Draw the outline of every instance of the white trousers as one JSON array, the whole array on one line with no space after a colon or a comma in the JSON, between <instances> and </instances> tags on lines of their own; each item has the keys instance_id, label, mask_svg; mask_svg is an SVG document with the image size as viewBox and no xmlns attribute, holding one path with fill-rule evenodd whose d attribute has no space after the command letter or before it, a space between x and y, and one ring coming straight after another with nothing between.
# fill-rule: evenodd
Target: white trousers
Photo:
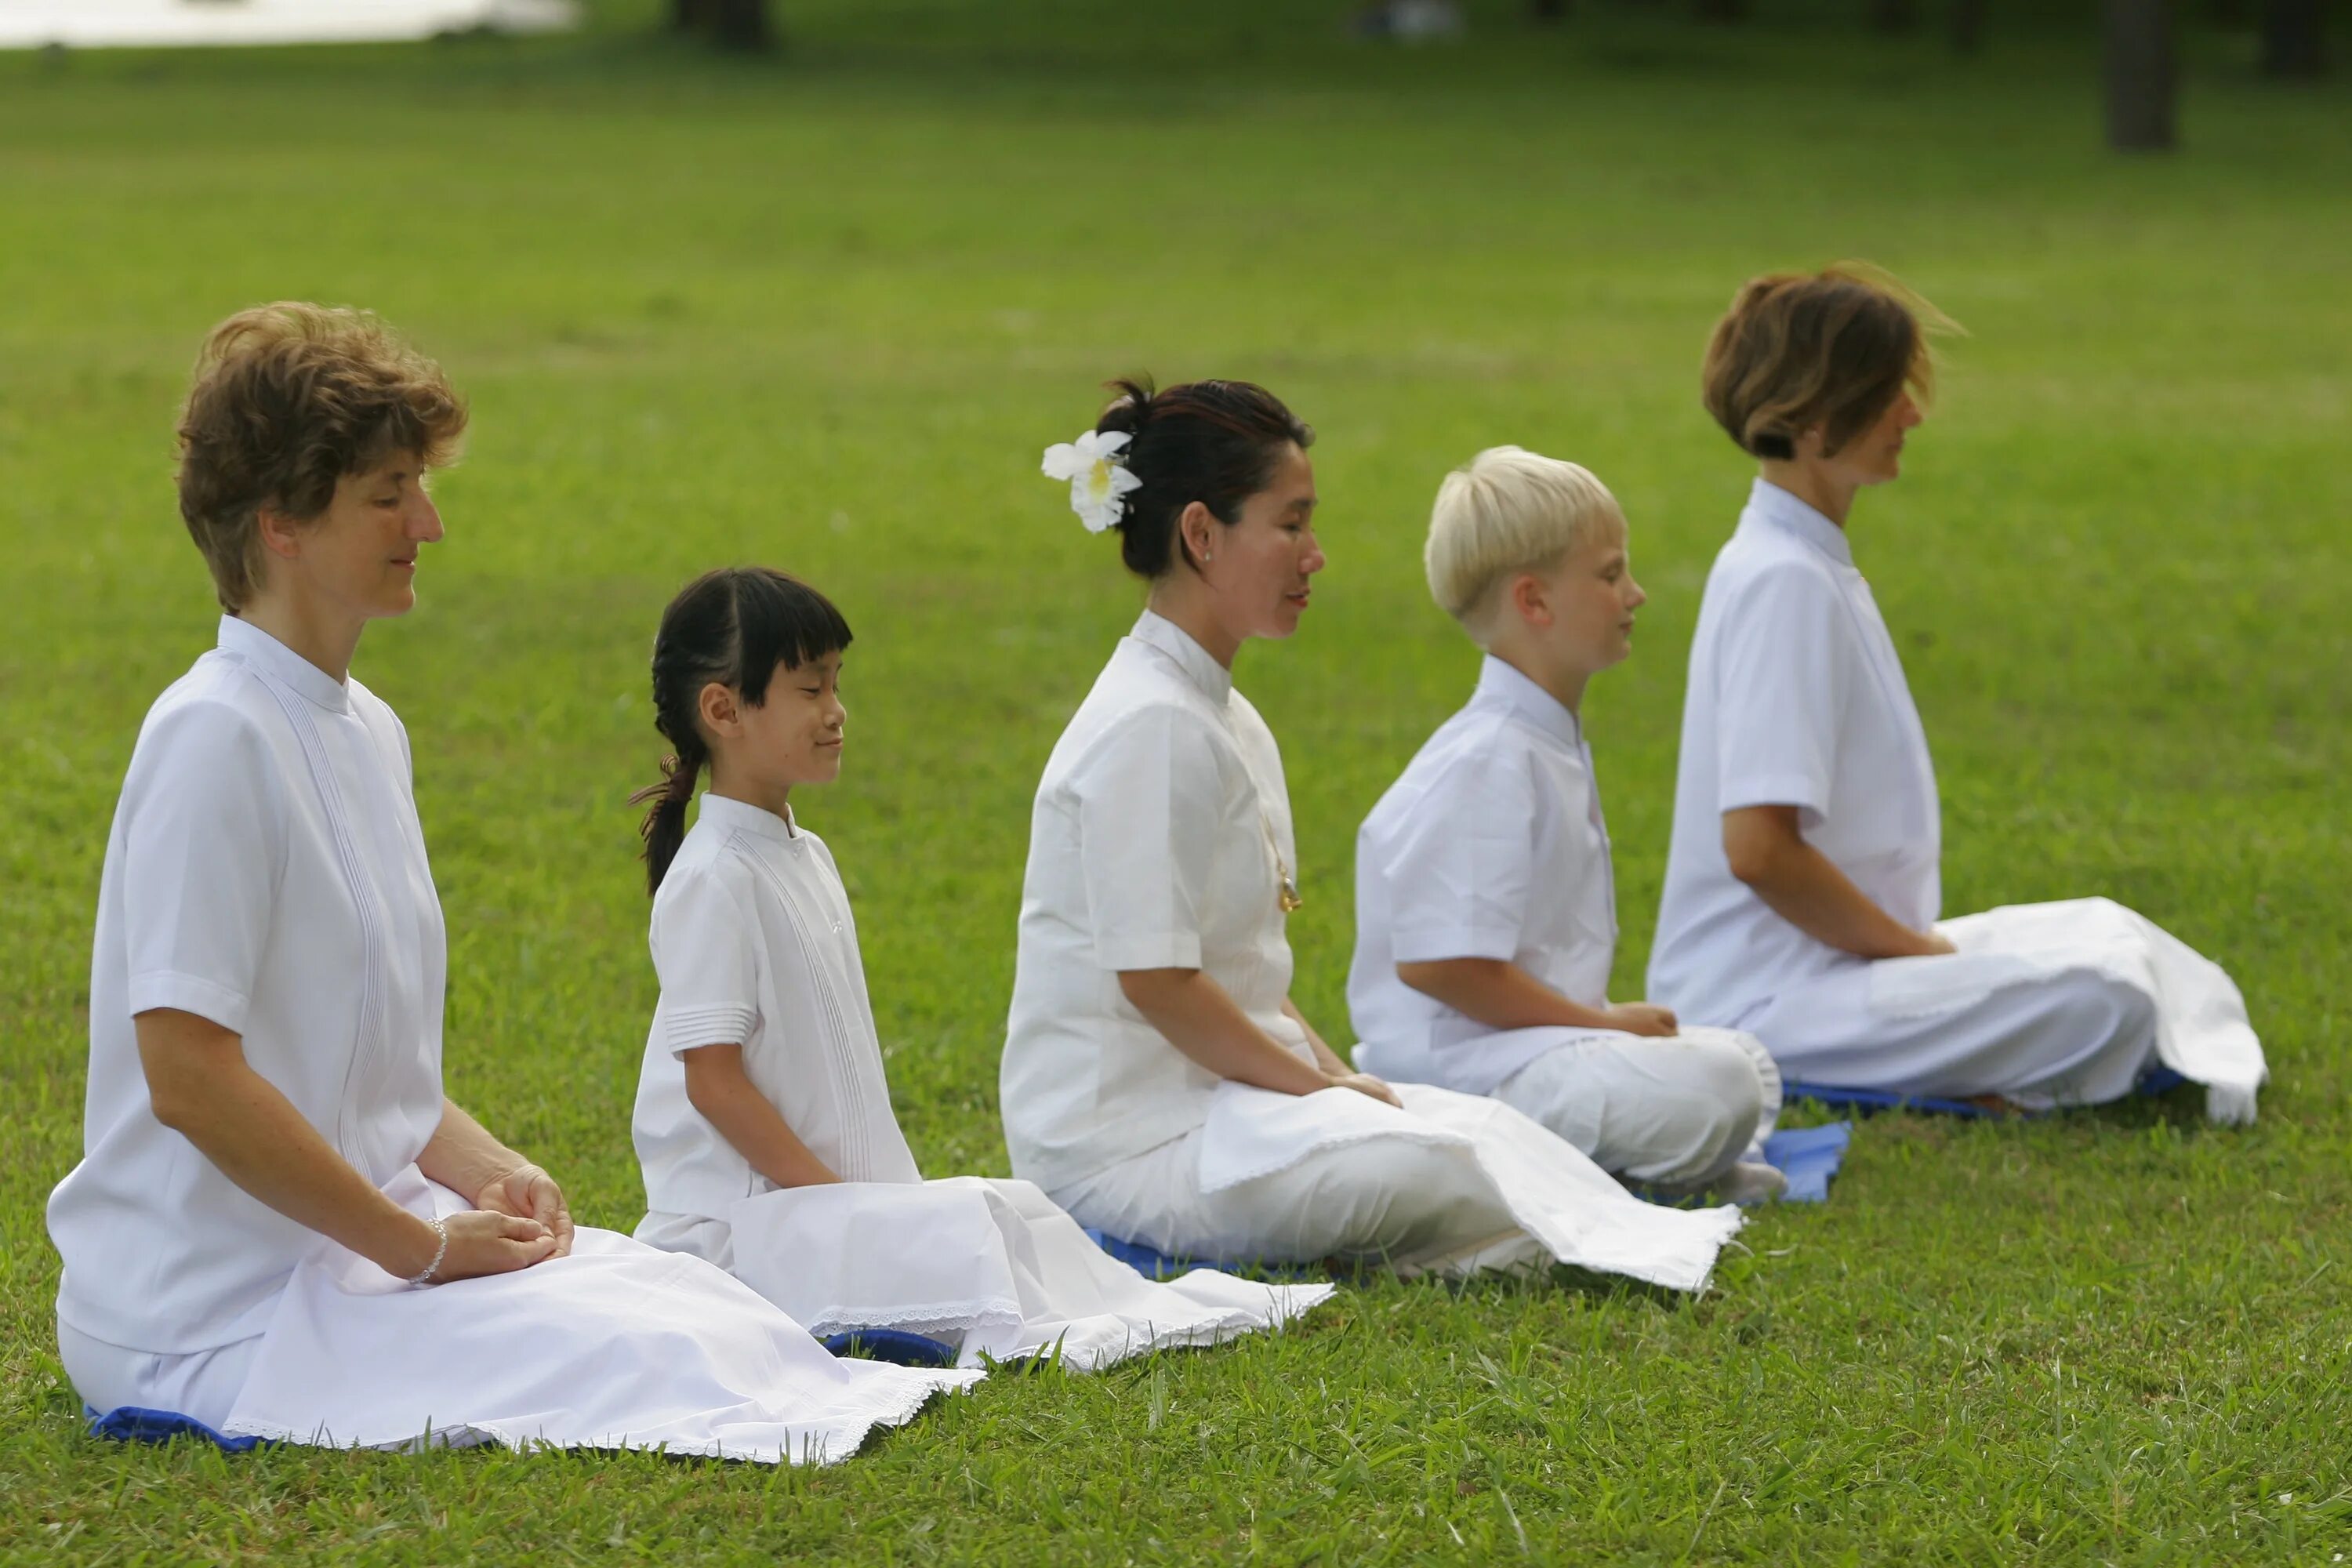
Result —
<instances>
[{"instance_id":1,"label":"white trousers","mask_svg":"<svg viewBox=\"0 0 2352 1568\"><path fill-rule=\"evenodd\" d=\"M1648 1183L1694 1186L1714 1181L1753 1151L1771 1128L1780 1108L1780 1079L1770 1055L1755 1037L1733 1030L1692 1027L1671 1038L1646 1037L1619 1033L1580 1033L1538 1057L1495 1089L1494 1097L1522 1111L1583 1152L1606 1171Z\"/></svg>"},{"instance_id":2,"label":"white trousers","mask_svg":"<svg viewBox=\"0 0 2352 1568\"><path fill-rule=\"evenodd\" d=\"M1082 1225L1175 1255L1243 1262L1316 1261L1334 1257L1378 1259L1403 1273L1465 1274L1549 1259L1544 1246L1522 1230L1470 1151L1396 1138L1371 1139L1317 1152L1272 1174L1204 1194L1199 1174L1203 1128L1048 1195Z\"/></svg>"},{"instance_id":3,"label":"white trousers","mask_svg":"<svg viewBox=\"0 0 2352 1568\"><path fill-rule=\"evenodd\" d=\"M1872 1006L1872 964L1862 963L1778 995L1753 1025L1790 1080L1948 1098L1997 1094L2031 1107L2101 1103L2124 1097L2156 1058L2157 1006L2145 991L2095 968L2066 968L1925 1011L1890 1012Z\"/></svg>"},{"instance_id":4,"label":"white trousers","mask_svg":"<svg viewBox=\"0 0 2352 1568\"><path fill-rule=\"evenodd\" d=\"M61 1321L57 1325L60 1361L84 1404L101 1414L127 1406L184 1415L218 1431L225 1427L264 1336L259 1335L208 1350L167 1355L122 1347L87 1335Z\"/></svg>"}]
</instances>

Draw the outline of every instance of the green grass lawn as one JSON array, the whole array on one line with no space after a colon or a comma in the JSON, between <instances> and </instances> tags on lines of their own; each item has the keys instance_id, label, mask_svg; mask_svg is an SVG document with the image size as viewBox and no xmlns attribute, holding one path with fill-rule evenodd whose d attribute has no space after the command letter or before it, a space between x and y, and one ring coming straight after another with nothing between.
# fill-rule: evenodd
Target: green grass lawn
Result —
<instances>
[{"instance_id":1,"label":"green grass lawn","mask_svg":"<svg viewBox=\"0 0 2352 1568\"><path fill-rule=\"evenodd\" d=\"M2347 1119L2352 432L2352 93L2258 83L2242 37L2191 36L2181 154L2127 162L2099 152L2092 39L1996 30L1983 57L1849 35L1841 5L1723 31L1600 0L1550 35L1491 0L1463 45L1401 52L1345 38L1337 0L1116 6L1076 0L789 0L793 49L773 65L706 59L651 35L652 0L632 0L573 39L320 52L0 59L0 1558L32 1563L330 1556L363 1562L835 1561L2334 1561L2352 1549L2352 1142ZM1706 331L1742 277L1858 254L1894 267L1969 326L1900 487L1865 498L1856 543L1905 653L1942 770L1950 909L2107 891L2225 962L2246 990L2275 1072L2257 1128L2209 1131L2192 1094L2016 1126L1888 1118L1864 1128L1829 1207L1762 1211L1700 1301L1585 1283L1353 1284L1298 1332L1082 1377L1005 1378L817 1473L623 1458L126 1449L87 1439L54 1355L45 1194L79 1154L89 927L107 822L142 711L213 637L210 589L172 508L170 422L202 331L234 307L289 295L375 307L445 361L477 416L413 616L370 632L358 672L404 715L451 936L450 1090L565 1180L583 1221L627 1229L641 1211L627 1122L653 987L628 791L656 776L644 660L660 605L696 570L755 559L811 575L856 625L845 777L801 805L845 867L901 1115L930 1173L1006 1171L993 1098L1031 786L1139 595L1035 468L1118 372L1262 378L1315 423L1328 568L1302 635L1245 654L1239 676L1285 742L1309 904L1294 921L1303 1006L1342 1040L1352 837L1362 812L1472 681L1475 658L1424 596L1418 542L1437 479L1481 446L1510 440L1590 463L1624 500L1651 604L1635 659L1590 701L1627 916L1619 992L1636 994L1664 864L1685 652L1703 576L1748 479L1694 396Z\"/></svg>"}]
</instances>

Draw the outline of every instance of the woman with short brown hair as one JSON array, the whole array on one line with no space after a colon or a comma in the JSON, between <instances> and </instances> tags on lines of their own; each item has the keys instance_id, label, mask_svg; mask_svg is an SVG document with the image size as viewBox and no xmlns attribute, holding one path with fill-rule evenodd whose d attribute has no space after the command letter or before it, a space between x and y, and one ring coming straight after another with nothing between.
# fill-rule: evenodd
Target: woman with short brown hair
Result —
<instances>
[{"instance_id":1,"label":"woman with short brown hair","mask_svg":"<svg viewBox=\"0 0 2352 1568\"><path fill-rule=\"evenodd\" d=\"M573 1225L558 1184L445 1097L440 1072L446 935L413 795L408 737L396 715L349 673L366 623L410 610L420 550L444 534L425 476L455 450L466 413L439 370L371 316L283 303L234 315L209 338L182 426L181 509L225 609L216 645L155 702L135 745L105 855L92 963L84 1158L53 1193L47 1224L65 1265L58 1304L60 1360L89 1405L172 1412L219 1432L344 1445L404 1444L438 1434L529 1444L647 1447L764 1460L845 1455L874 1423L900 1421L955 1375L835 1363L788 1318L715 1268Z\"/></svg>"},{"instance_id":2,"label":"woman with short brown hair","mask_svg":"<svg viewBox=\"0 0 2352 1568\"><path fill-rule=\"evenodd\" d=\"M1855 561L1846 525L1859 491L1896 479L1906 435L1922 423L1932 378L1927 329L1942 319L1891 279L1862 268L1752 279L1715 329L1702 374L1705 407L1759 468L1745 512L1708 576L1690 659L1672 845L1648 987L1685 1020L1756 1033L1791 1082L1918 1096L1993 1098L2034 1108L2122 1097L2160 1064L2209 1086L2209 1110L2217 1120L2251 1120L2266 1069L2229 977L2140 916L2102 899L2008 909L1938 924L1940 817L1933 762L1894 643Z\"/></svg>"}]
</instances>

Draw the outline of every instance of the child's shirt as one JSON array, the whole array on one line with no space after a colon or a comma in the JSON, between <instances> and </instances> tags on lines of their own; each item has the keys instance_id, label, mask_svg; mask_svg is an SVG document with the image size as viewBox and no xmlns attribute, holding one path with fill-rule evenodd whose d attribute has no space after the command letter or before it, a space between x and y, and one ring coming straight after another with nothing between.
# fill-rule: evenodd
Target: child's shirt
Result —
<instances>
[{"instance_id":1,"label":"child's shirt","mask_svg":"<svg viewBox=\"0 0 2352 1568\"><path fill-rule=\"evenodd\" d=\"M808 1148L845 1181L915 1182L920 1174L893 1115L851 911L834 858L821 839L772 813L725 797L707 795L654 900L649 942L662 990L648 1037L632 1127L651 1214L726 1221L735 1202L775 1189L690 1102L682 1054L707 1045L740 1044L748 1079Z\"/></svg>"},{"instance_id":2,"label":"child's shirt","mask_svg":"<svg viewBox=\"0 0 2352 1568\"><path fill-rule=\"evenodd\" d=\"M1470 701L1434 732L1360 826L1357 850L1357 943L1348 988L1360 1066L1369 1071L1484 1095L1559 1041L1559 1030L1496 1031L1402 983L1397 964L1468 958L1508 961L1575 1003L1604 1007L1617 935L1611 853L1591 758L1578 717L1512 665L1489 655Z\"/></svg>"}]
</instances>

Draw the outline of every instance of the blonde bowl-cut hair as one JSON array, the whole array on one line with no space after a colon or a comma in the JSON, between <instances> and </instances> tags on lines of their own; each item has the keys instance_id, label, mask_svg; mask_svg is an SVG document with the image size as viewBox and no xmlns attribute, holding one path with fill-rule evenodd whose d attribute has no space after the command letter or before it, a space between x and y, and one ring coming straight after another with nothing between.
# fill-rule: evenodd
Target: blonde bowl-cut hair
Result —
<instances>
[{"instance_id":1,"label":"blonde bowl-cut hair","mask_svg":"<svg viewBox=\"0 0 2352 1568\"><path fill-rule=\"evenodd\" d=\"M282 300L240 311L218 324L205 340L178 428L177 489L182 519L211 570L219 603L234 615L262 587L266 554L257 519L266 507L308 522L325 512L341 478L364 472L396 453L412 455L428 470L454 460L468 414L439 367L372 312Z\"/></svg>"},{"instance_id":2,"label":"blonde bowl-cut hair","mask_svg":"<svg viewBox=\"0 0 2352 1568\"><path fill-rule=\"evenodd\" d=\"M1485 643L1500 585L1517 574L1547 569L1601 537L1622 537L1626 524L1620 504L1603 483L1582 466L1507 445L1482 451L1444 478L1434 502L1424 552L1424 566L1432 596L1481 644Z\"/></svg>"},{"instance_id":3,"label":"blonde bowl-cut hair","mask_svg":"<svg viewBox=\"0 0 2352 1568\"><path fill-rule=\"evenodd\" d=\"M1906 388L1923 407L1933 399L1935 369L1930 337L1959 331L1956 323L1890 274L1867 263L1848 261L1812 273L1768 274L1744 282L1711 335L1702 367L1702 400L1707 411L1743 450L1759 458L1792 459L1800 433L1819 426L1824 455L1833 455L1873 425Z\"/></svg>"}]
</instances>

